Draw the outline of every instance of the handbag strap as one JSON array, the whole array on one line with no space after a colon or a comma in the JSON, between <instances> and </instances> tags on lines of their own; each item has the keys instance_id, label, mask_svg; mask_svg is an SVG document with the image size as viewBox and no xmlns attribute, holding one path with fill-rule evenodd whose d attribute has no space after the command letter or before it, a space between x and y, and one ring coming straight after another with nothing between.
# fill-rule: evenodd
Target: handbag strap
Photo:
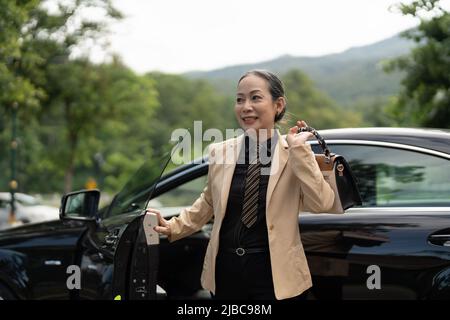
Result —
<instances>
[{"instance_id":1,"label":"handbag strap","mask_svg":"<svg viewBox=\"0 0 450 320\"><path fill-rule=\"evenodd\" d=\"M308 126L306 127L301 127L298 131L298 133L303 132L311 132L316 138L319 144L322 149L325 156L329 161L331 154L331 153L324 139L314 128Z\"/></svg>"}]
</instances>

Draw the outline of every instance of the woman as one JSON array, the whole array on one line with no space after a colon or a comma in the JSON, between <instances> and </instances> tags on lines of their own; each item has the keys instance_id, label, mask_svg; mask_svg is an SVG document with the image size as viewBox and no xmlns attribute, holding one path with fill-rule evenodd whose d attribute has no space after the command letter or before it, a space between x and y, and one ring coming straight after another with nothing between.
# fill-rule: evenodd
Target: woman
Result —
<instances>
[{"instance_id":1,"label":"woman","mask_svg":"<svg viewBox=\"0 0 450 320\"><path fill-rule=\"evenodd\" d=\"M304 142L313 134L306 132L297 133L300 127L306 126L305 121L297 121L297 126L291 127L285 140L275 128L275 123L281 120L286 110L286 100L282 83L276 75L264 70L252 70L243 75L238 83L235 108L235 115L245 134L210 146L209 157L208 183L200 196L191 207L182 211L180 215L166 221L156 209L147 210L158 214L159 224L154 230L168 236L170 241L174 241L197 231L214 216L214 223L205 257L201 281L203 287L211 292L215 299L284 299L298 297L313 285L299 234L298 215L300 211L327 212L333 206L334 192L323 178L310 146Z\"/></svg>"}]
</instances>

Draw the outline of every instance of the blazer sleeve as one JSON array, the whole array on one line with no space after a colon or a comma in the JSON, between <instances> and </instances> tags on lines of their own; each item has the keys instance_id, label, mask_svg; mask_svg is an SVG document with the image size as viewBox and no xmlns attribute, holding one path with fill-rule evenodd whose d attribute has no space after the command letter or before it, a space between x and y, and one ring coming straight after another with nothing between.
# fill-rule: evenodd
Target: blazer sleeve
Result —
<instances>
[{"instance_id":1,"label":"blazer sleeve","mask_svg":"<svg viewBox=\"0 0 450 320\"><path fill-rule=\"evenodd\" d=\"M171 230L171 234L167 239L172 242L188 236L198 231L213 217L213 201L211 193L211 188L210 184L211 180L211 161L208 170L207 184L200 195L190 208L186 208L182 210L179 216L171 218L168 222ZM212 146L209 149L209 155L211 155Z\"/></svg>"},{"instance_id":2,"label":"blazer sleeve","mask_svg":"<svg viewBox=\"0 0 450 320\"><path fill-rule=\"evenodd\" d=\"M334 199L334 192L330 186L325 180L317 163L313 152L309 144L305 144L289 148L289 156L292 169L294 173L300 181L301 187L301 202L303 211L315 213L326 213L333 207Z\"/></svg>"}]
</instances>

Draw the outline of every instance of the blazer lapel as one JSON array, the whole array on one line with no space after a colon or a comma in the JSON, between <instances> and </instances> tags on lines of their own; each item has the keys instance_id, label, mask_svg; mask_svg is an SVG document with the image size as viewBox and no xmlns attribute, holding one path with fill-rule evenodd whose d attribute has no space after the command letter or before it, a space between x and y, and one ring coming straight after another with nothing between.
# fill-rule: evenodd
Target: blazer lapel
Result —
<instances>
[{"instance_id":1,"label":"blazer lapel","mask_svg":"<svg viewBox=\"0 0 450 320\"><path fill-rule=\"evenodd\" d=\"M222 172L222 191L220 195L219 210L217 218L222 218L225 213L229 192L235 168L242 142L244 141L244 135L241 135L236 138L226 145L224 152L225 152L224 159L224 168Z\"/></svg>"},{"instance_id":2,"label":"blazer lapel","mask_svg":"<svg viewBox=\"0 0 450 320\"><path fill-rule=\"evenodd\" d=\"M277 129L276 133L278 136L278 141L272 160L270 175L268 185L267 191L266 210L266 214L269 212L268 209L273 191L286 165L288 158L288 145L284 137L283 138Z\"/></svg>"}]
</instances>

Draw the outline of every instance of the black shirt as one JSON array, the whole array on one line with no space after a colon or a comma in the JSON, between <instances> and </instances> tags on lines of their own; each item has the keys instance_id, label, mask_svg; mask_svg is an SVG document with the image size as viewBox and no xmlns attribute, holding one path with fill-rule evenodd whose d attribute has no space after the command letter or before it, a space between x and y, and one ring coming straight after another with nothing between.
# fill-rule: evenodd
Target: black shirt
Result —
<instances>
[{"instance_id":1,"label":"black shirt","mask_svg":"<svg viewBox=\"0 0 450 320\"><path fill-rule=\"evenodd\" d=\"M252 227L248 228L242 223L241 219L244 196L246 175L248 167L249 161L255 153L250 143L249 137L245 135L245 142L241 148L233 176L230 188L225 215L220 231L220 241L219 239L220 248L235 248L239 247L248 248L257 248L268 247L268 239L266 219L266 197L272 156L277 142L277 134L270 139L266 140L260 147L261 163L261 172L259 190L259 197L257 219L256 223Z\"/></svg>"}]
</instances>

